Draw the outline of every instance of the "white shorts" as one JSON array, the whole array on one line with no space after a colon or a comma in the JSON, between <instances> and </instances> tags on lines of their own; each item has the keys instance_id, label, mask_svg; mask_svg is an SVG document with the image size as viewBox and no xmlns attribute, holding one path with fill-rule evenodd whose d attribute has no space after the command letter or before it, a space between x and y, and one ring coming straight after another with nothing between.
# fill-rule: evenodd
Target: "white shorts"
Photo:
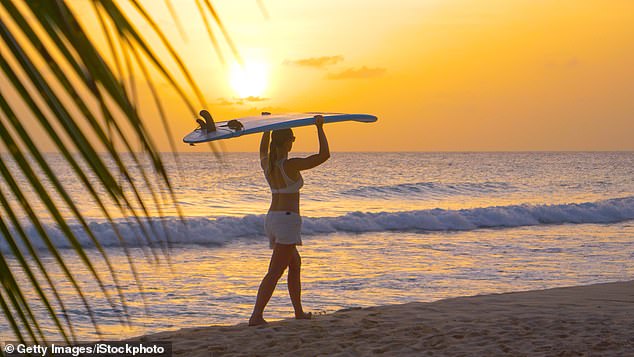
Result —
<instances>
[{"instance_id":1,"label":"white shorts","mask_svg":"<svg viewBox=\"0 0 634 357\"><path fill-rule=\"evenodd\" d=\"M276 243L283 244L289 244L302 245L301 234L301 227L302 221L301 216L297 213L289 211L269 211L266 216L265 223L265 231L269 239L269 245L272 250L274 248Z\"/></svg>"}]
</instances>

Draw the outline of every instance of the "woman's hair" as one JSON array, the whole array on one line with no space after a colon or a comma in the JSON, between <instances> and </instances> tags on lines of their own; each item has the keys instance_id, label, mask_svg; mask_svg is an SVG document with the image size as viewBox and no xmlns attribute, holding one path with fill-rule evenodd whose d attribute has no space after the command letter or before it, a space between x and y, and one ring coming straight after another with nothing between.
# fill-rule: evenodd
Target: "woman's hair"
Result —
<instances>
[{"instance_id":1,"label":"woman's hair","mask_svg":"<svg viewBox=\"0 0 634 357\"><path fill-rule=\"evenodd\" d=\"M268 162L268 169L269 174L272 173L274 166L280 155L279 151L285 143L293 138L293 133L291 129L281 129L272 131L270 146Z\"/></svg>"}]
</instances>

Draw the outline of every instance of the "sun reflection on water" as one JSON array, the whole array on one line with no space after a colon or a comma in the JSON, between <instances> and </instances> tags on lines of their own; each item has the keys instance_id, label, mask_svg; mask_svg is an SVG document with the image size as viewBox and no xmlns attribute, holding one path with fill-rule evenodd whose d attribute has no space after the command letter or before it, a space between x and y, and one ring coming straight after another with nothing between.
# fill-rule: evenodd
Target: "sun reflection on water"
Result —
<instances>
[{"instance_id":1,"label":"sun reflection on water","mask_svg":"<svg viewBox=\"0 0 634 357\"><path fill-rule=\"evenodd\" d=\"M523 227L511 229L486 229L462 232L337 234L305 237L301 251L303 262L303 300L307 310L332 312L342 308L434 300L451 297L603 282L630 279L634 271L634 264L628 249L634 230L634 225L626 223L611 225L568 225ZM135 265L143 284L143 293L139 292L124 255L115 251L110 252L131 316L131 326L123 326L102 296L89 273L76 260L68 260L88 298L96 306L95 313L103 334L102 338L116 339L172 329L206 325L245 323L250 314L260 280L266 272L271 252L267 247L266 238L262 236L261 241L243 240L224 246L190 246L173 248L170 255L170 263L150 264L139 249L132 249ZM53 277L60 282L60 294L66 299L71 317L77 323L76 331L82 339L95 339L89 319L70 285L59 271L50 270ZM283 276L266 310L266 319L273 320L292 317L292 308ZM116 296L111 280L101 269L101 273L112 294ZM9 336L9 327L0 325L0 336ZM103 266L94 250L90 257L97 265ZM46 308L40 307L35 312L44 316ZM53 325L45 325L48 332L52 331ZM50 265L50 258L46 257L45 264Z\"/></svg>"}]
</instances>

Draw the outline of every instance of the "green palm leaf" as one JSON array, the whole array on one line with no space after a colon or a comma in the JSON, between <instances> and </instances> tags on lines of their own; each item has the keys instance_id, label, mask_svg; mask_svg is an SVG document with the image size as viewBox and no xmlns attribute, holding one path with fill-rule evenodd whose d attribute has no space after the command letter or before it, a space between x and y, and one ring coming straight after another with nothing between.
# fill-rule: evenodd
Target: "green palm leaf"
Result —
<instances>
[{"instance_id":1,"label":"green palm leaf","mask_svg":"<svg viewBox=\"0 0 634 357\"><path fill-rule=\"evenodd\" d=\"M46 341L48 337L41 325L42 319L49 319L66 342L76 340L74 327L58 285L41 258L42 254L50 255L55 264L81 301L95 329L99 333L98 319L81 283L62 256L70 253L59 250L46 228L43 213L52 220L68 241L73 255L89 272L113 310L122 309L121 323L129 323L125 297L118 281L118 275L99 239L69 193L64 180L54 171L15 109L19 105L28 110L28 116L50 140L114 232L126 255L130 269L139 289L144 289L126 241L121 234L113 217L117 215L138 227L140 247L149 261L158 262L161 255L169 257L169 236L164 220L160 219L167 241L160 240L161 233L151 219L154 211L162 218L164 205L173 205L182 221L183 216L168 174L155 144L139 115L134 68L139 68L151 92L173 152L177 151L166 115L149 70L159 73L179 95L193 115L195 107L207 105L204 96L170 41L143 6L137 0L129 0L132 7L147 24L168 56L160 58L144 36L115 2L108 0L92 0L93 9L106 39L113 67L108 62L79 22L71 7L63 0L0 0L0 11L10 16L0 19L0 68L12 93L0 92L0 149L9 152L7 156L0 155L0 238L6 242L10 252L0 251L0 306L8 324L18 340ZM208 0L193 0L196 4L220 61L224 63L219 44L205 13L206 8L236 58L241 62L238 52L218 14ZM107 268L99 270L71 226L71 219L84 232ZM37 315L26 291L35 292L46 315ZM142 158L133 148L136 142L150 160L152 173L143 167ZM183 37L185 33L170 1L165 1ZM35 230L46 249L37 247L26 226ZM130 162L115 149L115 141L126 149ZM166 60L176 65L177 74L167 71ZM35 205L28 193L37 197L43 208ZM35 57L45 64L46 70L36 65ZM187 92L194 93L197 105L188 97ZM184 83L177 82L175 74L184 79ZM113 282L114 292L105 279ZM87 102L98 103L95 109ZM142 192L148 192L149 198L143 197Z\"/></svg>"}]
</instances>

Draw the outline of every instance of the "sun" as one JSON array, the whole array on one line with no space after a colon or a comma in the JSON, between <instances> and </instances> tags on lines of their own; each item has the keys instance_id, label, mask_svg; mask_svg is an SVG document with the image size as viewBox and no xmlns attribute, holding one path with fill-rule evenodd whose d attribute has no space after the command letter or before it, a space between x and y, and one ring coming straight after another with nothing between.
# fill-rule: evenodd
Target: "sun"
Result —
<instances>
[{"instance_id":1,"label":"sun","mask_svg":"<svg viewBox=\"0 0 634 357\"><path fill-rule=\"evenodd\" d=\"M268 70L265 64L261 62L250 61L243 64L233 64L230 71L230 85L240 98L253 97L258 97L262 95L266 89L268 82Z\"/></svg>"}]
</instances>

